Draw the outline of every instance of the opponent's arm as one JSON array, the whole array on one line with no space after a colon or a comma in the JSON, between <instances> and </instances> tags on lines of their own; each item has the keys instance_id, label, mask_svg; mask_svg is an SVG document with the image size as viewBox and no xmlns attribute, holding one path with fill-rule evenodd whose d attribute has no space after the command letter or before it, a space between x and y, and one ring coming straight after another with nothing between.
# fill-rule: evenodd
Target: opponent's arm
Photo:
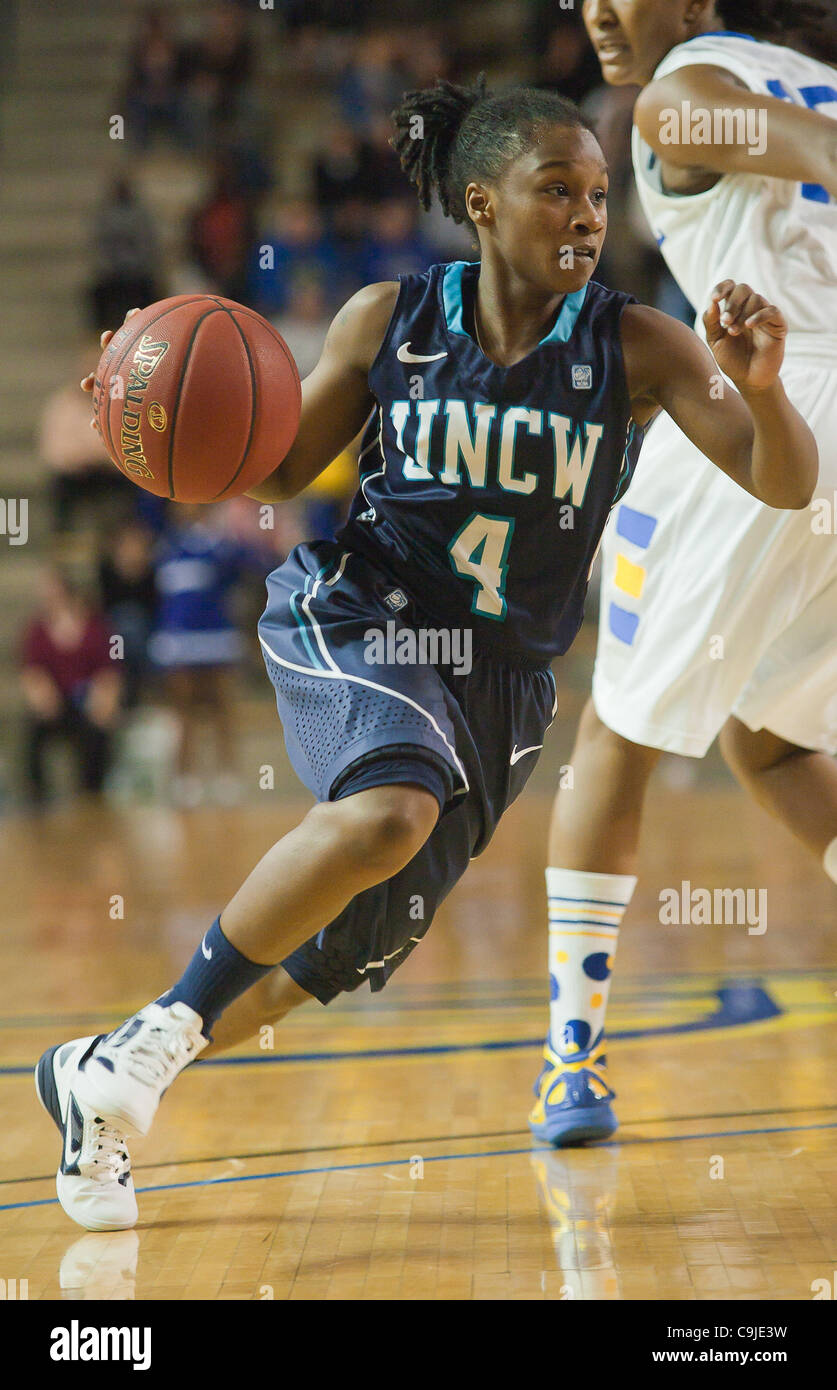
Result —
<instances>
[{"instance_id":1,"label":"opponent's arm","mask_svg":"<svg viewBox=\"0 0 837 1390\"><path fill-rule=\"evenodd\" d=\"M663 162L679 168L696 168L721 174L746 173L823 185L831 195L837 197L837 122L827 116L779 98L751 91L724 68L697 64L684 67L650 83L640 94L634 110L634 120L644 141L655 151ZM671 142L671 111L677 112L682 125L684 101L693 110L708 111L712 117L709 143ZM740 134L736 120L727 120L716 129L715 112L732 111L754 112L764 134L763 147L735 137Z\"/></svg>"},{"instance_id":2,"label":"opponent's arm","mask_svg":"<svg viewBox=\"0 0 837 1390\"><path fill-rule=\"evenodd\" d=\"M374 402L368 383L368 372L381 346L398 294L397 282L383 282L368 286L355 294L337 314L330 326L318 364L302 383L302 408L299 429L289 452L269 477L246 494L259 501L271 503L291 498L303 490L351 443L366 421Z\"/></svg>"},{"instance_id":3,"label":"opponent's arm","mask_svg":"<svg viewBox=\"0 0 837 1390\"><path fill-rule=\"evenodd\" d=\"M696 447L738 484L761 501L775 508L802 509L809 504L817 481L819 461L816 441L806 422L787 398L779 376L788 326L781 312L747 287L725 280L714 289L703 319L712 354L687 326L647 306L628 305L622 315L622 343L635 420L643 426L662 406ZM718 370L718 366L738 389L732 389Z\"/></svg>"}]
</instances>

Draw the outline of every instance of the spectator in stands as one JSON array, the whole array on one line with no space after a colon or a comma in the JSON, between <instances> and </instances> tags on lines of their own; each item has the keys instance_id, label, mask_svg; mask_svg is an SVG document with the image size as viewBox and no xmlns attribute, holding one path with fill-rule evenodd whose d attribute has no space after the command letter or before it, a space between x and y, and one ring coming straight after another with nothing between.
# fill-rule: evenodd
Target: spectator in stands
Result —
<instances>
[{"instance_id":1,"label":"spectator in stands","mask_svg":"<svg viewBox=\"0 0 837 1390\"><path fill-rule=\"evenodd\" d=\"M204 710L211 726L215 745L213 792L218 801L232 802L240 789L235 767L233 673L242 659L243 643L230 612L230 593L249 557L222 533L207 506L179 506L170 526L159 542L155 567L158 598L157 625L149 644L150 657L163 674L166 692L181 726L174 794L177 804L194 807L202 797L204 790L198 775L197 744L200 711Z\"/></svg>"},{"instance_id":2,"label":"spectator in stands","mask_svg":"<svg viewBox=\"0 0 837 1390\"><path fill-rule=\"evenodd\" d=\"M149 665L148 643L156 615L157 597L153 558L153 537L150 529L137 520L123 521L111 534L99 562L99 584L105 615L112 632L123 638L123 703L127 709L136 706Z\"/></svg>"},{"instance_id":3,"label":"spectator in stands","mask_svg":"<svg viewBox=\"0 0 837 1390\"><path fill-rule=\"evenodd\" d=\"M588 92L601 82L599 64L579 14L560 10L553 6L551 18L547 15L548 27L536 47L536 85L549 88L574 101L581 102Z\"/></svg>"},{"instance_id":4,"label":"spectator in stands","mask_svg":"<svg viewBox=\"0 0 837 1390\"><path fill-rule=\"evenodd\" d=\"M208 196L192 217L189 233L190 249L197 266L207 277L212 288L229 298L241 300L246 294L248 252L254 238L254 213L252 200L242 192L237 181L234 164L228 155L221 153L214 159L214 178Z\"/></svg>"},{"instance_id":5,"label":"spectator in stands","mask_svg":"<svg viewBox=\"0 0 837 1390\"><path fill-rule=\"evenodd\" d=\"M128 308L150 304L161 297L157 238L154 223L125 174L116 177L95 215L92 236L95 265L94 279L90 289L90 310L93 328L99 331L121 323Z\"/></svg>"},{"instance_id":6,"label":"spectator in stands","mask_svg":"<svg viewBox=\"0 0 837 1390\"><path fill-rule=\"evenodd\" d=\"M444 42L441 34L428 27L418 29L413 23L398 33L396 44L405 78L405 87L414 90L433 84L439 78L452 79L454 75L451 53L453 46L452 41Z\"/></svg>"},{"instance_id":7,"label":"spectator in stands","mask_svg":"<svg viewBox=\"0 0 837 1390\"><path fill-rule=\"evenodd\" d=\"M290 349L302 379L311 372L319 359L332 315L324 290L322 278L315 271L296 272L290 281L288 298L283 312L273 317L272 321Z\"/></svg>"},{"instance_id":8,"label":"spectator in stands","mask_svg":"<svg viewBox=\"0 0 837 1390\"><path fill-rule=\"evenodd\" d=\"M285 201L275 209L272 228L256 242L251 251L247 291L248 299L261 312L269 316L281 314L286 310L292 283L302 277L317 277L323 285L326 298L331 306L338 294L339 263L337 247L324 230L323 221L314 203L303 199Z\"/></svg>"},{"instance_id":9,"label":"spectator in stands","mask_svg":"<svg viewBox=\"0 0 837 1390\"><path fill-rule=\"evenodd\" d=\"M98 432L90 428L90 402L77 387L78 378L89 371L100 352L97 339L85 344L79 355L72 383L61 387L48 395L42 408L38 433L38 453L50 470L49 493L54 529L61 534L73 529L80 519L89 523L121 506L132 507L138 491L110 460Z\"/></svg>"},{"instance_id":10,"label":"spectator in stands","mask_svg":"<svg viewBox=\"0 0 837 1390\"><path fill-rule=\"evenodd\" d=\"M383 115L376 118L369 126L363 148L363 164L365 185L364 196L371 202L385 201L391 198L409 196L410 189L391 143L392 127L389 117Z\"/></svg>"},{"instance_id":11,"label":"spectator in stands","mask_svg":"<svg viewBox=\"0 0 837 1390\"><path fill-rule=\"evenodd\" d=\"M209 150L221 131L234 123L245 113L249 83L252 72L252 50L243 10L233 3L221 3L212 8L205 31L197 42L184 48L180 63L181 101L184 124L191 147L201 153Z\"/></svg>"},{"instance_id":12,"label":"spectator in stands","mask_svg":"<svg viewBox=\"0 0 837 1390\"><path fill-rule=\"evenodd\" d=\"M127 115L127 138L142 150L147 148L154 134L161 130L176 138L179 132L179 50L172 34L169 16L157 5L148 8L142 16L137 34L131 47L123 99Z\"/></svg>"},{"instance_id":13,"label":"spectator in stands","mask_svg":"<svg viewBox=\"0 0 837 1390\"><path fill-rule=\"evenodd\" d=\"M327 219L345 201L368 196L370 189L370 173L363 143L355 130L347 122L339 122L329 130L328 144L315 156L312 172L312 183L318 205Z\"/></svg>"},{"instance_id":14,"label":"spectator in stands","mask_svg":"<svg viewBox=\"0 0 837 1390\"><path fill-rule=\"evenodd\" d=\"M398 60L399 46L397 36L385 30L375 29L355 40L350 58L336 84L336 93L343 119L361 134L367 131L381 118L386 118L400 99L405 89L409 85L407 75Z\"/></svg>"},{"instance_id":15,"label":"spectator in stands","mask_svg":"<svg viewBox=\"0 0 837 1390\"><path fill-rule=\"evenodd\" d=\"M77 760L80 784L86 792L100 794L111 760L111 737L118 718L121 682L119 665L111 659L109 633L101 615L91 607L67 576L56 568L48 570L41 583L41 609L24 630L21 658L21 682L26 708L25 744L27 788L32 804L42 806L47 798L46 748L58 738L71 746Z\"/></svg>"},{"instance_id":16,"label":"spectator in stands","mask_svg":"<svg viewBox=\"0 0 837 1390\"><path fill-rule=\"evenodd\" d=\"M372 217L370 204L361 198L353 198L342 203L335 209L332 221L332 234L337 260L337 284L336 301L341 304L353 293L367 283L366 272L369 250Z\"/></svg>"},{"instance_id":17,"label":"spectator in stands","mask_svg":"<svg viewBox=\"0 0 837 1390\"><path fill-rule=\"evenodd\" d=\"M418 217L418 206L415 199L394 198L382 204L372 212L372 237L368 248L364 278L368 283L397 279L399 274L421 274L434 260L434 250L417 229Z\"/></svg>"}]
</instances>

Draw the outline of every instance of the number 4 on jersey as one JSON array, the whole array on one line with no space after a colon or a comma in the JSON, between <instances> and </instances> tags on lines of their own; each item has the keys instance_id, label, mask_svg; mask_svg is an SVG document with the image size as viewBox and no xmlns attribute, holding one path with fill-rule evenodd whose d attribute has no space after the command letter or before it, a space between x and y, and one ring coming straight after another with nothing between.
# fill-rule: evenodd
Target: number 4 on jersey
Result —
<instances>
[{"instance_id":1,"label":"number 4 on jersey","mask_svg":"<svg viewBox=\"0 0 837 1390\"><path fill-rule=\"evenodd\" d=\"M475 512L455 535L448 548L451 563L456 573L475 582L477 586L471 606L474 613L502 622L506 614L505 588L508 565L508 553L514 526L514 517L490 517Z\"/></svg>"}]
</instances>

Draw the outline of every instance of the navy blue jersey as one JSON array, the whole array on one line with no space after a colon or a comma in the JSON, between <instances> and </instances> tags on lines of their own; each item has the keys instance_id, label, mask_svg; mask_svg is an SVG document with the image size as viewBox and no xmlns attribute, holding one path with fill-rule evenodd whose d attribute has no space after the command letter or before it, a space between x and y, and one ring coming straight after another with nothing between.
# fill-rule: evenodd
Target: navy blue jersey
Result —
<instances>
[{"instance_id":1,"label":"navy blue jersey","mask_svg":"<svg viewBox=\"0 0 837 1390\"><path fill-rule=\"evenodd\" d=\"M388 568L409 589L435 623L472 627L474 644L507 660L540 666L569 647L580 625L590 570L610 508L628 485L638 456L642 432L633 425L621 348L620 316L632 297L593 283L564 298L551 331L525 359L509 367L498 366L483 354L472 335L479 263L454 262L401 278L398 299L383 342L370 371L369 385L378 404L366 427L360 457L360 487L339 540Z\"/></svg>"}]
</instances>

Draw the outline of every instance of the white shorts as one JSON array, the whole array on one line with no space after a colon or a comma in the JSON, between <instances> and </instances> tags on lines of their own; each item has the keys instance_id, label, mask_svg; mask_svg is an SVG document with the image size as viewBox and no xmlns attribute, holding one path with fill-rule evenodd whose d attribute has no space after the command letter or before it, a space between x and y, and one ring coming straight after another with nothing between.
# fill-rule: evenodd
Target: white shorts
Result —
<instances>
[{"instance_id":1,"label":"white shorts","mask_svg":"<svg viewBox=\"0 0 837 1390\"><path fill-rule=\"evenodd\" d=\"M598 716L607 726L632 742L702 758L731 713L753 730L765 728L803 747L837 753L837 369L796 360L783 371L784 387L816 436L821 458L816 504L801 511L777 511L754 500L704 457L664 414L650 428L627 498L614 509L603 538L601 612L592 697Z\"/></svg>"}]
</instances>

